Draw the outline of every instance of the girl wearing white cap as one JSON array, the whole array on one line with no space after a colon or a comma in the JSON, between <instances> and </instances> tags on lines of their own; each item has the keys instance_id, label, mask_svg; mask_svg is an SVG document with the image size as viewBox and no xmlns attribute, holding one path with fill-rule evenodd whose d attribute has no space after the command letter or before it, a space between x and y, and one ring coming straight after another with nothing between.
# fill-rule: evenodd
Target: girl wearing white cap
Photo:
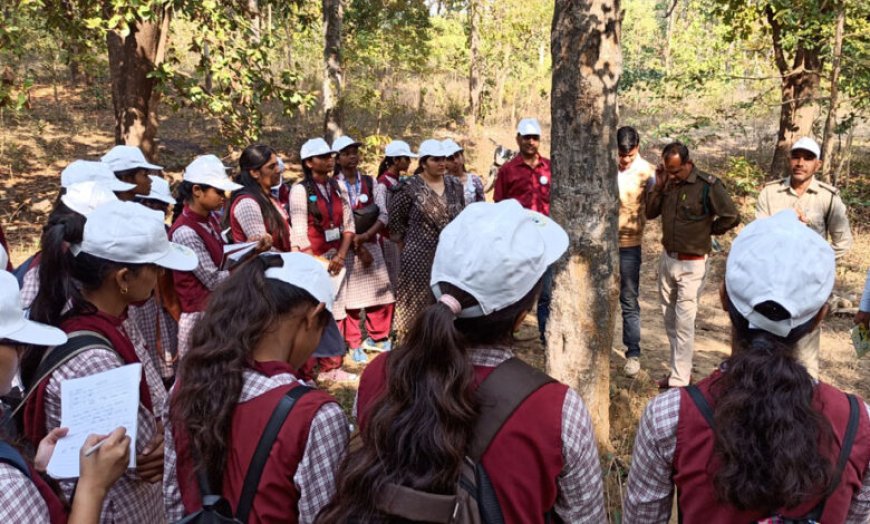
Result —
<instances>
[{"instance_id":1,"label":"girl wearing white cap","mask_svg":"<svg viewBox=\"0 0 870 524\"><path fill-rule=\"evenodd\" d=\"M336 180L344 188L354 216L356 234L353 241L353 249L347 259L347 280L344 299L347 315L340 327L349 347L354 349L354 359L363 362L367 360L363 350L388 351L392 348L389 338L395 302L382 249L377 241L379 233L387 222L387 215L384 191L379 191L379 184L370 176L358 171L359 155L358 149L361 144L346 136L341 136L334 142L332 148L337 151ZM365 312L367 337L363 342L360 327L360 314L364 308Z\"/></svg>"},{"instance_id":2,"label":"girl wearing white cap","mask_svg":"<svg viewBox=\"0 0 870 524\"><path fill-rule=\"evenodd\" d=\"M194 328L189 352L179 365L179 380L170 400L166 436L167 453L164 492L168 522L175 522L183 515L199 510L203 488L226 497L242 522L311 522L334 492L334 472L348 442L348 420L334 398L324 391L306 387L296 371L311 357L329 325L336 330L331 311L334 306L332 281L323 266L311 256L298 253L271 254L266 253L239 267L211 297L204 318ZM240 515L240 498L251 461L271 414L282 399L300 394L272 444L248 515ZM196 471L204 472L205 482L198 481Z\"/></svg>"},{"instance_id":3,"label":"girl wearing white cap","mask_svg":"<svg viewBox=\"0 0 870 524\"><path fill-rule=\"evenodd\" d=\"M407 172L410 166L411 158L416 158L417 154L412 153L407 143L403 141L393 141L385 146L385 155L378 169L378 186L375 193L376 201L381 201L385 204L378 219L384 226L379 235L384 254L385 261L393 292L395 295L400 265L400 251L398 245L390 239L389 224L389 206L393 190L397 187L403 173Z\"/></svg>"},{"instance_id":4,"label":"girl wearing white cap","mask_svg":"<svg viewBox=\"0 0 870 524\"><path fill-rule=\"evenodd\" d=\"M44 372L39 369L42 353L30 351L22 363L22 381L32 393L24 406L24 428L27 439L34 445L61 423L60 383L64 380L86 376L140 361L144 373L139 385L140 403L136 444L136 468L128 471L109 491L102 515L103 522L161 522L164 514L159 482L163 472L163 433L158 410L165 402L166 390L148 350L134 324L124 320L128 305L150 298L162 268L190 271L198 264L195 256L188 248L168 242L161 214L134 203L114 201L100 206L89 215L84 227L81 243L73 245L47 269L53 278L43 282L37 300L43 307L31 310L31 318L59 327L70 334L82 331L92 332L99 341L90 343L82 352L67 354L60 364ZM68 497L75 487L75 481L64 480L59 483ZM64 313L69 301L72 309Z\"/></svg>"},{"instance_id":5,"label":"girl wearing white cap","mask_svg":"<svg viewBox=\"0 0 870 524\"><path fill-rule=\"evenodd\" d=\"M243 187L231 181L221 160L214 155L199 156L185 168L182 181L176 190L181 207L169 233L170 240L188 247L198 256L198 266L191 272L173 271L174 286L181 310L179 321L178 354L182 358L188 350L190 333L193 327L202 316L210 293L229 276L229 271L220 269L223 256L224 243L220 234L220 222L214 213L224 207L226 192L239 190ZM267 250L267 245L264 240L261 247Z\"/></svg>"},{"instance_id":6,"label":"girl wearing white cap","mask_svg":"<svg viewBox=\"0 0 870 524\"><path fill-rule=\"evenodd\" d=\"M860 399L813 379L796 354L797 343L814 330L826 315L835 277L835 253L824 239L799 221L793 209L751 222L735 239L727 260L725 280L719 291L723 307L728 313L732 328L732 356L698 385L669 390L650 401L642 418L635 441L622 522L652 524L669 522L675 490L681 521L720 524L739 522L779 522L867 523L870 516L870 407Z\"/></svg>"},{"instance_id":7,"label":"girl wearing white cap","mask_svg":"<svg viewBox=\"0 0 870 524\"><path fill-rule=\"evenodd\" d=\"M101 161L109 166L117 179L126 184L131 184L136 186L130 190L122 191L116 190L119 199L125 201L133 200L135 196L146 196L150 194L152 182L149 175L163 170L163 167L148 162L140 148L126 145L117 145L102 157Z\"/></svg>"},{"instance_id":8,"label":"girl wearing white cap","mask_svg":"<svg viewBox=\"0 0 870 524\"><path fill-rule=\"evenodd\" d=\"M329 259L328 271L333 275L338 275L344 269L355 233L355 227L347 194L338 182L329 176L334 172L334 150L321 138L307 140L301 148L300 155L302 161L303 179L291 187L290 200L291 218L294 248L308 254ZM356 375L341 370L342 356L330 357L309 361L300 372L307 379L313 377L315 365L319 365L318 379L337 381L356 380ZM346 319L345 302L347 279L346 275L337 293L334 317L340 324Z\"/></svg>"},{"instance_id":9,"label":"girl wearing white cap","mask_svg":"<svg viewBox=\"0 0 870 524\"><path fill-rule=\"evenodd\" d=\"M35 456L26 458L0 433L0 521L7 523L24 523L35 522L56 524L97 523L106 493L112 485L125 471L129 462L129 449L130 437L126 436L124 428L118 428L109 436L89 435L83 446L83 451L104 440L99 449L90 456L81 455L78 489L69 512L62 500L43 476L58 439L66 435L68 428L55 428L39 442ZM25 346L30 346L32 351L45 351L44 346L63 344L68 338L60 329L27 320L20 306L18 283L12 275L0 270L0 395L8 395Z\"/></svg>"},{"instance_id":10,"label":"girl wearing white cap","mask_svg":"<svg viewBox=\"0 0 870 524\"><path fill-rule=\"evenodd\" d=\"M229 211L224 219L226 224L230 227L233 241L238 243L259 240L264 238L271 242L271 248L276 251L285 252L291 251L291 246L288 216L281 204L272 196L271 189L281 181L277 155L271 147L261 144L256 144L247 147L242 153L239 160L240 173L235 181L244 187L232 193L229 203Z\"/></svg>"},{"instance_id":11,"label":"girl wearing white cap","mask_svg":"<svg viewBox=\"0 0 870 524\"><path fill-rule=\"evenodd\" d=\"M433 259L441 230L457 216L465 205L462 186L456 178L446 175L446 154L439 140L429 139L421 144L419 152L420 160L417 172L393 193L389 206L389 222L391 238L400 245L401 261L398 284L396 291L396 329L400 334L406 332L419 312L436 301L428 284Z\"/></svg>"},{"instance_id":12,"label":"girl wearing white cap","mask_svg":"<svg viewBox=\"0 0 870 524\"><path fill-rule=\"evenodd\" d=\"M468 459L482 466L492 487L482 487L483 473L477 470L478 506L497 507L506 523L580 522L597 523L605 521L600 464L589 415L577 392L514 358L510 347L514 330L533 307L546 268L563 255L569 243L566 231L542 215L524 210L515 200L497 204L483 203L470 206L442 231L432 267L431 288L440 299L420 312L406 337L393 352L381 355L367 366L361 379L356 402L362 445L352 447L339 472L336 495L319 522L391 522L420 520L418 500L441 495L447 523L461 498L459 480ZM511 240L515 238L526 239L519 246Z\"/></svg>"},{"instance_id":13,"label":"girl wearing white cap","mask_svg":"<svg viewBox=\"0 0 870 524\"><path fill-rule=\"evenodd\" d=\"M447 155L447 172L458 179L463 187L465 201L466 205L485 200L483 183L476 174L466 172L465 165L464 149L450 138L441 141Z\"/></svg>"}]
</instances>

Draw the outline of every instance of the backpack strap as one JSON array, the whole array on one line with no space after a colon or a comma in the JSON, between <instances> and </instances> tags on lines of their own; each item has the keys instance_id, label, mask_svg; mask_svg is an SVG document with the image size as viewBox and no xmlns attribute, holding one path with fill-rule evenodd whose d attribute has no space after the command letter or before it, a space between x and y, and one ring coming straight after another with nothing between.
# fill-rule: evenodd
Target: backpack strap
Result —
<instances>
[{"instance_id":1,"label":"backpack strap","mask_svg":"<svg viewBox=\"0 0 870 524\"><path fill-rule=\"evenodd\" d=\"M313 389L307 386L299 385L290 389L280 400L274 410L261 436L246 474L236 513L238 520L244 523L247 522L265 465L274 443L277 438L281 428L297 401L304 395Z\"/></svg>"},{"instance_id":2,"label":"backpack strap","mask_svg":"<svg viewBox=\"0 0 870 524\"><path fill-rule=\"evenodd\" d=\"M707 422L711 429L715 430L713 415L712 409L700 390L696 385L690 385L685 388L690 397Z\"/></svg>"},{"instance_id":3,"label":"backpack strap","mask_svg":"<svg viewBox=\"0 0 870 524\"><path fill-rule=\"evenodd\" d=\"M0 441L0 463L5 463L14 467L29 479L31 479L31 475L30 470L21 454L11 445L6 442Z\"/></svg>"},{"instance_id":4,"label":"backpack strap","mask_svg":"<svg viewBox=\"0 0 870 524\"><path fill-rule=\"evenodd\" d=\"M555 382L553 378L529 365L517 358L511 358L496 367L478 387L477 392L481 411L475 424L472 441L466 454L475 462L479 462L492 440L516 409L533 393L548 383Z\"/></svg>"},{"instance_id":5,"label":"backpack strap","mask_svg":"<svg viewBox=\"0 0 870 524\"><path fill-rule=\"evenodd\" d=\"M383 486L375 504L377 509L389 515L415 522L444 523L452 522L457 509L457 495L444 495L425 492L393 483L389 483Z\"/></svg>"}]
</instances>

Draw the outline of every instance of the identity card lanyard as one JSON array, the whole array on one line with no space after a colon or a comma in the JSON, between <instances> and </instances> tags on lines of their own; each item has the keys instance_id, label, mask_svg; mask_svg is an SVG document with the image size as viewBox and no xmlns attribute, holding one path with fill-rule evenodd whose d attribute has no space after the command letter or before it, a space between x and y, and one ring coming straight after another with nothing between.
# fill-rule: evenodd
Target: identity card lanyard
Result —
<instances>
[{"instance_id":1,"label":"identity card lanyard","mask_svg":"<svg viewBox=\"0 0 870 524\"><path fill-rule=\"evenodd\" d=\"M361 185L361 178L358 172L357 174L356 181L353 187L349 182L345 176L344 181L351 199L352 208L356 208L357 202L360 198L362 186ZM355 192L353 191L355 188Z\"/></svg>"},{"instance_id":2,"label":"identity card lanyard","mask_svg":"<svg viewBox=\"0 0 870 524\"><path fill-rule=\"evenodd\" d=\"M318 186L318 191L323 195L326 202L327 213L330 221L330 228L324 231L325 242L333 242L339 240L341 235L341 229L335 226L333 212L333 208L331 204L331 199L329 182L327 181L325 187L325 191L321 191Z\"/></svg>"}]
</instances>

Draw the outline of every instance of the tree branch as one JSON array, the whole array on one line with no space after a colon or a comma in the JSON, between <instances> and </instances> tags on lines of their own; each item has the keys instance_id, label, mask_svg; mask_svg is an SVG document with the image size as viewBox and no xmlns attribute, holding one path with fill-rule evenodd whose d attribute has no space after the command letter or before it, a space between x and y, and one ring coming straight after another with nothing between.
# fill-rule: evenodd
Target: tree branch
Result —
<instances>
[{"instance_id":1,"label":"tree branch","mask_svg":"<svg viewBox=\"0 0 870 524\"><path fill-rule=\"evenodd\" d=\"M768 4L765 8L765 14L770 25L772 34L772 41L774 50L775 62L780 71L784 76L789 70L789 68L782 45L782 26L776 18L772 7Z\"/></svg>"},{"instance_id":2,"label":"tree branch","mask_svg":"<svg viewBox=\"0 0 870 524\"><path fill-rule=\"evenodd\" d=\"M673 0L673 1L670 7L666 13L663 18L669 18L672 14L676 7L678 2L678 0Z\"/></svg>"}]
</instances>

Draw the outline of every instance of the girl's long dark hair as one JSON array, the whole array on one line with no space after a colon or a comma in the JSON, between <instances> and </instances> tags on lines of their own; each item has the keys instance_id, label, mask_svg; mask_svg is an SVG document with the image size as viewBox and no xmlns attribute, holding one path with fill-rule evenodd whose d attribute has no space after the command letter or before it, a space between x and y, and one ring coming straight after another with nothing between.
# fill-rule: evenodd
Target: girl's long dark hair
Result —
<instances>
[{"instance_id":1,"label":"girl's long dark hair","mask_svg":"<svg viewBox=\"0 0 870 524\"><path fill-rule=\"evenodd\" d=\"M179 365L177 388L171 399L170 417L174 427L183 430L189 438L190 449L197 452L191 456L197 470L204 469L211 489L217 493L221 492L228 451L232 418L243 387L243 372L253 362L252 353L263 335L285 314L304 307L315 307L319 302L305 290L277 280L266 280L265 269L282 266L281 256L267 254L258 256L243 264L211 294L204 317L196 325L191 334L191 348ZM325 325L329 314L324 312L321 319Z\"/></svg>"},{"instance_id":2,"label":"girl's long dark hair","mask_svg":"<svg viewBox=\"0 0 870 524\"><path fill-rule=\"evenodd\" d=\"M247 147L242 153L239 160L240 172L235 181L245 187L232 193L230 198L227 202L226 212L224 216L224 227L228 227L231 219L229 211L236 200L243 195L249 195L257 202L261 210L266 228L270 235L275 235L283 245L288 242L285 219L275 207L270 198L263 191L258 181L251 176L251 171L262 168L276 152L271 147L263 144L255 144Z\"/></svg>"},{"instance_id":3,"label":"girl's long dark hair","mask_svg":"<svg viewBox=\"0 0 870 524\"><path fill-rule=\"evenodd\" d=\"M379 165L377 175L379 177L385 173L391 166L395 164L395 159L392 157L384 157Z\"/></svg>"},{"instance_id":4,"label":"girl's long dark hair","mask_svg":"<svg viewBox=\"0 0 870 524\"><path fill-rule=\"evenodd\" d=\"M317 522L392 522L376 513L372 505L385 484L394 483L436 494L453 494L478 412L478 406L472 388L474 369L468 355L470 347L509 344L515 321L520 314L530 309L541 283L514 305L484 317L463 319L455 317L448 307L438 301L425 309L416 319L403 344L389 355L387 393L371 406L361 435L364 446L352 447L337 473L337 491L329 505L321 513ZM442 291L455 297L464 308L476 305L474 298L451 284L440 283Z\"/></svg>"},{"instance_id":5,"label":"girl's long dark hair","mask_svg":"<svg viewBox=\"0 0 870 524\"><path fill-rule=\"evenodd\" d=\"M418 165L413 172L414 175L418 175L424 172L425 169L424 165L425 166L426 161L430 156L426 155L428 156L423 156L419 158L419 162Z\"/></svg>"},{"instance_id":6,"label":"girl's long dark hair","mask_svg":"<svg viewBox=\"0 0 870 524\"><path fill-rule=\"evenodd\" d=\"M729 314L732 321L735 352L727 364L727 369L710 388L714 398L715 451L722 464L714 476L714 487L720 499L741 510L752 510L769 514L781 508L791 508L826 493L832 478L832 463L827 457L834 444L831 424L822 413L813 408L815 384L805 367L795 357L795 344L814 329L814 319L793 329L787 337L779 337L766 331L750 328L747 320L729 303ZM757 311L774 320L788 319L789 313L777 303L765 302L756 307Z\"/></svg>"}]
</instances>

